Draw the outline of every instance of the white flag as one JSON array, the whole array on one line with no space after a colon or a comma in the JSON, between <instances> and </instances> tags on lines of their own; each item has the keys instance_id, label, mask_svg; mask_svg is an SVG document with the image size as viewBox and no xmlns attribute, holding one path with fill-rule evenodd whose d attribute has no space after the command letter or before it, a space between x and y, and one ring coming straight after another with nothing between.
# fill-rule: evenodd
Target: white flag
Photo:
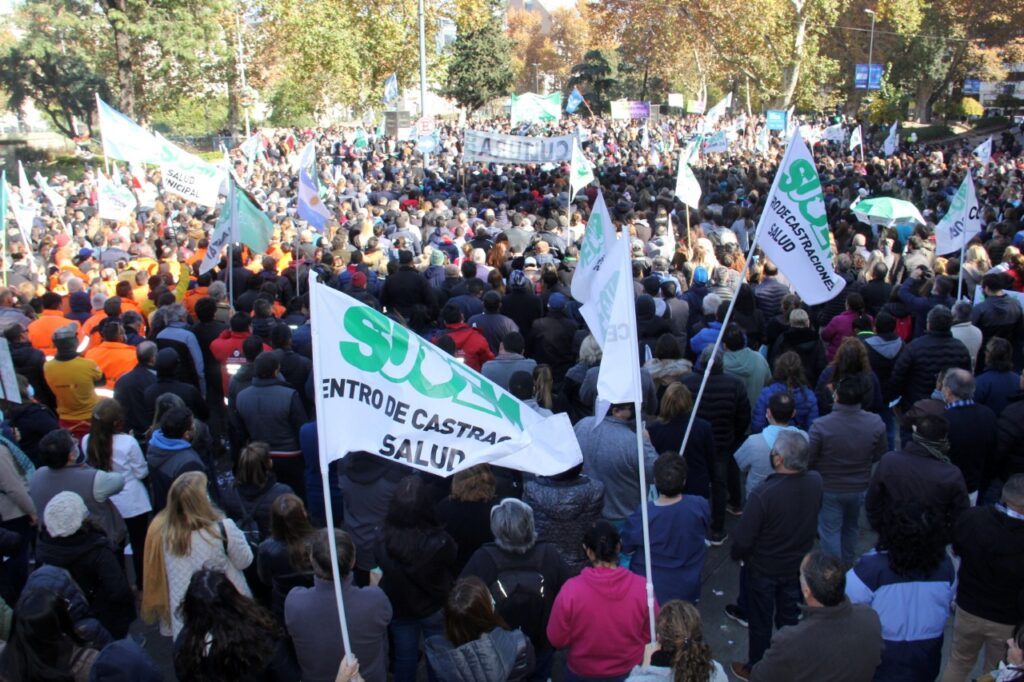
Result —
<instances>
[{"instance_id":1,"label":"white flag","mask_svg":"<svg viewBox=\"0 0 1024 682\"><path fill-rule=\"evenodd\" d=\"M837 123L838 124L831 125L825 128L822 134L822 138L831 142L841 143L844 141L846 132L842 125Z\"/></svg>"},{"instance_id":2,"label":"white flag","mask_svg":"<svg viewBox=\"0 0 1024 682\"><path fill-rule=\"evenodd\" d=\"M98 115L104 155L109 158L127 161L139 161L152 164L161 164L161 145L154 135L101 100L97 94Z\"/></svg>"},{"instance_id":3,"label":"white flag","mask_svg":"<svg viewBox=\"0 0 1024 682\"><path fill-rule=\"evenodd\" d=\"M834 273L829 229L821 184L808 148L798 132L789 144L773 183L757 228L757 241L768 257L787 278L803 300L810 305L826 302L836 296L845 287L845 281Z\"/></svg>"},{"instance_id":4,"label":"white flag","mask_svg":"<svg viewBox=\"0 0 1024 682\"><path fill-rule=\"evenodd\" d=\"M66 199L58 192L49 186L48 181L41 173L37 172L34 179L43 192L44 195L54 209L59 211L66 207Z\"/></svg>"},{"instance_id":5,"label":"white flag","mask_svg":"<svg viewBox=\"0 0 1024 682\"><path fill-rule=\"evenodd\" d=\"M705 116L706 130L710 130L725 113L728 108L732 106L732 92L729 92L725 97L708 110Z\"/></svg>"},{"instance_id":6,"label":"white flag","mask_svg":"<svg viewBox=\"0 0 1024 682\"><path fill-rule=\"evenodd\" d=\"M372 308L317 281L315 272L310 275L311 308L316 412L322 466L344 457L348 452L363 451L436 475L447 476L484 462L543 476L567 471L583 459L569 419L564 413L544 417L456 358Z\"/></svg>"},{"instance_id":7,"label":"white flag","mask_svg":"<svg viewBox=\"0 0 1024 682\"><path fill-rule=\"evenodd\" d=\"M976 195L973 180L969 171L956 193L950 201L950 208L935 228L936 242L936 255L943 255L960 251L963 245L973 237L982 231L981 214Z\"/></svg>"},{"instance_id":8,"label":"white flag","mask_svg":"<svg viewBox=\"0 0 1024 682\"><path fill-rule=\"evenodd\" d=\"M116 184L99 172L98 177L98 193L99 215L101 219L110 220L118 222L131 220L137 204L136 198L131 190L122 185Z\"/></svg>"},{"instance_id":9,"label":"white flag","mask_svg":"<svg viewBox=\"0 0 1024 682\"><path fill-rule=\"evenodd\" d=\"M854 128L850 136L849 145L849 151L853 152L852 151L863 144L862 141L862 133L861 126L858 126Z\"/></svg>"},{"instance_id":10,"label":"white flag","mask_svg":"<svg viewBox=\"0 0 1024 682\"><path fill-rule=\"evenodd\" d=\"M646 123L643 127L642 132L640 143L641 148L645 150L649 150L650 146L649 132Z\"/></svg>"},{"instance_id":11,"label":"white flag","mask_svg":"<svg viewBox=\"0 0 1024 682\"><path fill-rule=\"evenodd\" d=\"M300 155L298 165L298 196L297 213L301 219L305 220L315 229L322 232L328 220L332 218L332 214L322 203L319 194L318 172L316 162L316 151L314 142L309 142Z\"/></svg>"},{"instance_id":12,"label":"white flag","mask_svg":"<svg viewBox=\"0 0 1024 682\"><path fill-rule=\"evenodd\" d=\"M615 241L615 230L602 193L599 189L592 212L588 220L580 246L578 262L571 283L571 295L577 301L584 304L594 296L594 292L602 288L603 282L608 276L607 269L602 266ZM596 339L603 338L604 329L595 327L598 321L592 321L584 315Z\"/></svg>"},{"instance_id":13,"label":"white flag","mask_svg":"<svg viewBox=\"0 0 1024 682\"><path fill-rule=\"evenodd\" d=\"M983 170L987 168L991 161L993 140L991 135L986 140L974 149L973 154L981 164Z\"/></svg>"},{"instance_id":14,"label":"white flag","mask_svg":"<svg viewBox=\"0 0 1024 682\"><path fill-rule=\"evenodd\" d=\"M699 202L702 192L700 184L686 160L684 155L685 149L680 155L675 188L675 196L679 198L684 204L695 210L699 210Z\"/></svg>"},{"instance_id":15,"label":"white flag","mask_svg":"<svg viewBox=\"0 0 1024 682\"><path fill-rule=\"evenodd\" d=\"M211 208L216 208L225 174L225 169L210 163L195 155L181 149L158 134L156 135L160 145L160 158L159 162L164 190L176 194L189 201Z\"/></svg>"},{"instance_id":16,"label":"white flag","mask_svg":"<svg viewBox=\"0 0 1024 682\"><path fill-rule=\"evenodd\" d=\"M635 305L632 276L631 241L627 231L612 243L612 249L603 262L610 274L601 290L594 292L595 296L581 307L581 314L585 314L587 319L597 317L601 319L604 330L604 337L595 335L603 352L598 376L597 391L598 396L595 406L595 425L602 420L610 405L638 401L642 398Z\"/></svg>"},{"instance_id":17,"label":"white flag","mask_svg":"<svg viewBox=\"0 0 1024 682\"><path fill-rule=\"evenodd\" d=\"M897 131L898 123L894 122L890 128L889 134L884 142L883 151L886 156L891 156L895 153L898 146L898 136Z\"/></svg>"},{"instance_id":18,"label":"white flag","mask_svg":"<svg viewBox=\"0 0 1024 682\"><path fill-rule=\"evenodd\" d=\"M19 159L18 164L19 187L20 201L23 206L27 207L35 204L34 195L22 163Z\"/></svg>"},{"instance_id":19,"label":"white flag","mask_svg":"<svg viewBox=\"0 0 1024 682\"><path fill-rule=\"evenodd\" d=\"M766 125L761 128L756 139L755 146L755 151L759 154L766 154L769 150L769 133Z\"/></svg>"},{"instance_id":20,"label":"white flag","mask_svg":"<svg viewBox=\"0 0 1024 682\"><path fill-rule=\"evenodd\" d=\"M575 138L573 144L572 157L570 165L570 202L574 199L577 193L588 185L594 180L594 176L590 163L584 155L578 138Z\"/></svg>"}]
</instances>

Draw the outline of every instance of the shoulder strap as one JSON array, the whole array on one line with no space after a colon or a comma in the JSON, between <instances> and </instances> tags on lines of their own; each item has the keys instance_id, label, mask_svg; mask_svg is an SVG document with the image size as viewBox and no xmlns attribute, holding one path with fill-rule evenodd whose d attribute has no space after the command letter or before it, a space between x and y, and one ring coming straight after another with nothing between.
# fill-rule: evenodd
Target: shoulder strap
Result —
<instances>
[{"instance_id":1,"label":"shoulder strap","mask_svg":"<svg viewBox=\"0 0 1024 682\"><path fill-rule=\"evenodd\" d=\"M224 522L222 520L218 520L217 524L220 531L223 550L226 556L230 557L228 549L228 541L226 529Z\"/></svg>"}]
</instances>

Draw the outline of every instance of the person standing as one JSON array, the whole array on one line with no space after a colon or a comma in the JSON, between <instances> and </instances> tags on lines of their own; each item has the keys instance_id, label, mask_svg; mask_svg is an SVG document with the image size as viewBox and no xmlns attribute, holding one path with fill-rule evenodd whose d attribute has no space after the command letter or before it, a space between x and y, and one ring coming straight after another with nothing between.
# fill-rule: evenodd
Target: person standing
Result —
<instances>
[{"instance_id":1,"label":"person standing","mask_svg":"<svg viewBox=\"0 0 1024 682\"><path fill-rule=\"evenodd\" d=\"M1024 619L1021 606L1024 601L1024 474L1015 474L1003 485L1001 504L970 508L960 516L954 528L953 549L960 559L951 652L941 682L963 682L974 668L979 652L984 649L983 670L995 670L1004 652L1006 640L1011 636L1016 625Z\"/></svg>"},{"instance_id":2,"label":"person standing","mask_svg":"<svg viewBox=\"0 0 1024 682\"><path fill-rule=\"evenodd\" d=\"M801 622L778 632L763 659L750 672L749 677L737 676L755 682L817 682L821 680L832 682L871 682L881 659L883 644L880 619L873 609L863 604L853 604L845 596L845 575L838 559L816 549L808 554L799 565L799 588L807 605L806 614Z\"/></svg>"},{"instance_id":3,"label":"person standing","mask_svg":"<svg viewBox=\"0 0 1024 682\"><path fill-rule=\"evenodd\" d=\"M823 549L840 559L846 567L853 566L859 532L858 519L870 481L872 465L887 451L886 425L878 415L861 409L861 399L865 389L862 376L851 376L839 382L835 390L835 403L831 413L820 418L812 424L809 434L809 465L821 474L824 485L824 497L819 520L818 531Z\"/></svg>"},{"instance_id":4,"label":"person standing","mask_svg":"<svg viewBox=\"0 0 1024 682\"><path fill-rule=\"evenodd\" d=\"M808 470L808 442L799 434L786 431L779 433L770 454L773 472L749 497L744 513L735 531L731 553L734 560L743 562L747 596L749 627L748 659L746 663L733 662L730 669L739 677L746 680L770 646L773 620L776 628L796 625L799 619L801 561L814 544L817 527L816 520L822 504L823 485L820 473Z\"/></svg>"},{"instance_id":5,"label":"person standing","mask_svg":"<svg viewBox=\"0 0 1024 682\"><path fill-rule=\"evenodd\" d=\"M974 376L966 369L951 368L943 375L941 393L945 405L944 416L949 425L949 458L962 472L972 504L978 502L979 496L986 502L985 494L996 475L997 416L988 406L974 402L976 384Z\"/></svg>"},{"instance_id":6,"label":"person standing","mask_svg":"<svg viewBox=\"0 0 1024 682\"><path fill-rule=\"evenodd\" d=\"M92 410L98 399L95 388L104 384L105 380L103 373L95 362L80 356L78 350L77 326L67 325L56 330L53 334L53 342L56 352L54 359L44 365L44 374L47 383L56 398L57 412L61 428L66 429L75 437L80 438L88 433Z\"/></svg>"}]
</instances>

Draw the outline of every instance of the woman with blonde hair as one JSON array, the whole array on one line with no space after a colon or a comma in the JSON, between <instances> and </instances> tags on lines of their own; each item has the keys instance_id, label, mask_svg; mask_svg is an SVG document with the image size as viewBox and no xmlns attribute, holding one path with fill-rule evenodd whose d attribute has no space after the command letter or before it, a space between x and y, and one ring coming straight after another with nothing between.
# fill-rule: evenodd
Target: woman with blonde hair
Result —
<instances>
[{"instance_id":1,"label":"woman with blonde hair","mask_svg":"<svg viewBox=\"0 0 1024 682\"><path fill-rule=\"evenodd\" d=\"M659 682L666 679L675 682L727 682L727 677L721 665L712 658L711 650L703 635L702 624L699 612L691 603L674 599L663 605L657 619L656 628L656 644L648 646L645 652L643 664L635 668L625 682Z\"/></svg>"},{"instance_id":2,"label":"woman with blonde hair","mask_svg":"<svg viewBox=\"0 0 1024 682\"><path fill-rule=\"evenodd\" d=\"M169 489L166 507L156 516L149 529L145 547L145 566L142 611L146 622L159 621L161 634L177 637L183 626L179 610L193 574L204 568L223 572L242 595L251 597L251 591L242 572L253 560L253 554L242 531L210 501L207 491L207 476L195 471L184 473L175 480Z\"/></svg>"},{"instance_id":3,"label":"woman with blonde hair","mask_svg":"<svg viewBox=\"0 0 1024 682\"><path fill-rule=\"evenodd\" d=\"M145 481L149 473L148 465L137 440L125 432L124 410L115 399L102 399L93 408L89 433L82 441L89 465L98 470L119 473L124 477L125 483L123 490L110 498L124 519L131 544L136 587L141 591L143 586L143 552L152 505Z\"/></svg>"},{"instance_id":4,"label":"woman with blonde hair","mask_svg":"<svg viewBox=\"0 0 1024 682\"><path fill-rule=\"evenodd\" d=\"M988 252L982 244L974 243L967 247L964 260L962 266L964 286L969 299L973 300L975 289L979 286L984 275L991 269L992 265Z\"/></svg>"}]
</instances>

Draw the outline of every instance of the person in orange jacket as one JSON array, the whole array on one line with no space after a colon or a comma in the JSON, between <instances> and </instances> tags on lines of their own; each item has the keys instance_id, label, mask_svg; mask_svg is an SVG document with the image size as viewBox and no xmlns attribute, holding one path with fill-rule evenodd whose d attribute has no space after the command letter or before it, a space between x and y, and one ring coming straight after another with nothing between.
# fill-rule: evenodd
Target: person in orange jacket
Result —
<instances>
[{"instance_id":1,"label":"person in orange jacket","mask_svg":"<svg viewBox=\"0 0 1024 682\"><path fill-rule=\"evenodd\" d=\"M47 356L51 357L56 354L56 348L53 342L53 333L58 329L70 324L75 325L78 332L78 323L66 318L62 311L63 297L52 291L44 294L41 298L43 309L40 316L29 324L27 329L29 340L33 347L41 351Z\"/></svg>"},{"instance_id":2,"label":"person in orange jacket","mask_svg":"<svg viewBox=\"0 0 1024 682\"><path fill-rule=\"evenodd\" d=\"M135 368L138 362L136 347L124 342L124 330L120 322L116 319L109 318L99 326L102 340L97 346L92 346L85 352L84 357L95 362L103 373L106 380L103 388L112 389L120 377Z\"/></svg>"}]
</instances>

